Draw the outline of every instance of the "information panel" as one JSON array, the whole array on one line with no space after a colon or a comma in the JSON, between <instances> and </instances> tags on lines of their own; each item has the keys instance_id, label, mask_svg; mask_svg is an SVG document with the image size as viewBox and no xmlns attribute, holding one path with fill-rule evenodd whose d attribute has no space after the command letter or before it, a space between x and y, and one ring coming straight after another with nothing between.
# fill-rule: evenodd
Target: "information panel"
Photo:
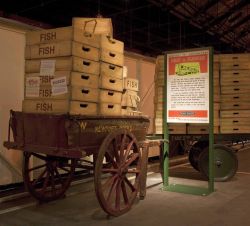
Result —
<instances>
[{"instance_id":1,"label":"information panel","mask_svg":"<svg viewBox=\"0 0 250 226\"><path fill-rule=\"evenodd\" d=\"M167 73L166 71L167 79L167 123L209 123L209 50L197 50L195 51L178 52L172 53L167 53L166 57Z\"/></svg>"}]
</instances>

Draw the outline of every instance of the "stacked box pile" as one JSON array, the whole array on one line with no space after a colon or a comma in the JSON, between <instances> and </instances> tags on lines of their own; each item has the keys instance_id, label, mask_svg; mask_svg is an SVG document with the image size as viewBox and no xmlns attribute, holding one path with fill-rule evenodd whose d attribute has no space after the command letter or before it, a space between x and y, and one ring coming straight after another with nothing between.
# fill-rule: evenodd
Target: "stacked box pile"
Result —
<instances>
[{"instance_id":1,"label":"stacked box pile","mask_svg":"<svg viewBox=\"0 0 250 226\"><path fill-rule=\"evenodd\" d=\"M250 133L250 123L249 119L250 111L250 100L248 96L250 92L250 54L223 54L219 56L220 65L221 87L221 100L220 123L220 132L224 134L229 133Z\"/></svg>"},{"instance_id":2,"label":"stacked box pile","mask_svg":"<svg viewBox=\"0 0 250 226\"><path fill-rule=\"evenodd\" d=\"M23 112L51 113L64 113L90 115L121 115L121 104L123 88L123 84L124 46L123 42L116 40L112 38L112 24L110 19L73 18L73 25L70 27L28 32L26 38L25 89L25 98L23 102Z\"/></svg>"}]
</instances>

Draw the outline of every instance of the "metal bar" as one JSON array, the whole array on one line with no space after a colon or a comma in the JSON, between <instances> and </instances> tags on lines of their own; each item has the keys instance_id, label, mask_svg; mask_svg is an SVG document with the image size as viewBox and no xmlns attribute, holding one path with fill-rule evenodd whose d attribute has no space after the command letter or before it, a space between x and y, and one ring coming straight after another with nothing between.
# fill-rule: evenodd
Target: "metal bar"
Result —
<instances>
[{"instance_id":1,"label":"metal bar","mask_svg":"<svg viewBox=\"0 0 250 226\"><path fill-rule=\"evenodd\" d=\"M213 149L214 143L214 117L213 94L214 96L213 91L213 48L210 48L209 51L209 181L208 188L209 192L213 192L214 190L214 147Z\"/></svg>"}]
</instances>

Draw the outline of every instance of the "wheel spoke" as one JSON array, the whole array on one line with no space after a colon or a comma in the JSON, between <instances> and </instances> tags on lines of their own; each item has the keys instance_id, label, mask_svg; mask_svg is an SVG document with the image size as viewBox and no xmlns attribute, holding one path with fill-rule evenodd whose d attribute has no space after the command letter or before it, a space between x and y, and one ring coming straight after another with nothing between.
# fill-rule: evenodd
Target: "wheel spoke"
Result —
<instances>
[{"instance_id":1,"label":"wheel spoke","mask_svg":"<svg viewBox=\"0 0 250 226\"><path fill-rule=\"evenodd\" d=\"M128 155L130 151L132 146L133 146L135 140L134 137L128 145L125 153L124 160L125 158L125 162L128 157Z\"/></svg>"},{"instance_id":2,"label":"wheel spoke","mask_svg":"<svg viewBox=\"0 0 250 226\"><path fill-rule=\"evenodd\" d=\"M29 169L28 172L38 169L42 168L42 167L46 166L46 162L45 164L34 167Z\"/></svg>"},{"instance_id":3,"label":"wheel spoke","mask_svg":"<svg viewBox=\"0 0 250 226\"><path fill-rule=\"evenodd\" d=\"M115 162L113 158L109 152L104 153L108 155L108 160L110 160L114 168L118 168L117 162Z\"/></svg>"},{"instance_id":4,"label":"wheel spoke","mask_svg":"<svg viewBox=\"0 0 250 226\"><path fill-rule=\"evenodd\" d=\"M118 176L119 175L115 175L110 177L109 177L102 186L103 190L106 190L106 187L114 181Z\"/></svg>"},{"instance_id":5,"label":"wheel spoke","mask_svg":"<svg viewBox=\"0 0 250 226\"><path fill-rule=\"evenodd\" d=\"M42 193L43 194L44 194L48 184L49 180L49 171L45 171L47 172L43 186L41 191Z\"/></svg>"},{"instance_id":6,"label":"wheel spoke","mask_svg":"<svg viewBox=\"0 0 250 226\"><path fill-rule=\"evenodd\" d=\"M116 193L115 208L118 210L120 210L120 201L121 197L120 199L121 189L121 181L120 179L117 183L116 188Z\"/></svg>"},{"instance_id":7,"label":"wheel spoke","mask_svg":"<svg viewBox=\"0 0 250 226\"><path fill-rule=\"evenodd\" d=\"M47 169L45 168L42 173L41 173L37 179L33 180L32 185L32 186L36 186L34 185L44 176L47 171Z\"/></svg>"},{"instance_id":8,"label":"wheel spoke","mask_svg":"<svg viewBox=\"0 0 250 226\"><path fill-rule=\"evenodd\" d=\"M109 193L107 197L107 203L110 203L111 196L113 192L112 192L118 180L118 177L116 177L113 181L113 182L109 191Z\"/></svg>"},{"instance_id":9,"label":"wheel spoke","mask_svg":"<svg viewBox=\"0 0 250 226\"><path fill-rule=\"evenodd\" d=\"M56 175L58 178L61 184L63 185L63 180L60 174L61 173L59 173L57 168L55 168L55 171Z\"/></svg>"},{"instance_id":10,"label":"wheel spoke","mask_svg":"<svg viewBox=\"0 0 250 226\"><path fill-rule=\"evenodd\" d=\"M117 173L118 171L118 169L114 169L114 168L107 169L103 168L102 171L104 173Z\"/></svg>"},{"instance_id":11,"label":"wheel spoke","mask_svg":"<svg viewBox=\"0 0 250 226\"><path fill-rule=\"evenodd\" d=\"M134 185L132 185L132 184L125 176L125 181L128 185L132 191L132 192L136 191L136 187L135 189Z\"/></svg>"},{"instance_id":12,"label":"wheel spoke","mask_svg":"<svg viewBox=\"0 0 250 226\"><path fill-rule=\"evenodd\" d=\"M120 162L123 163L125 161L124 156L124 152L126 137L127 137L125 132L124 135L123 135L121 144L120 149Z\"/></svg>"},{"instance_id":13,"label":"wheel spoke","mask_svg":"<svg viewBox=\"0 0 250 226\"><path fill-rule=\"evenodd\" d=\"M121 183L121 185L122 191L125 204L127 205L128 203L128 197L125 184L123 180Z\"/></svg>"},{"instance_id":14,"label":"wheel spoke","mask_svg":"<svg viewBox=\"0 0 250 226\"><path fill-rule=\"evenodd\" d=\"M116 159L117 162L120 163L120 158L118 154L118 148L117 139L115 136L115 138L112 143L113 143L113 149L114 155Z\"/></svg>"},{"instance_id":15,"label":"wheel spoke","mask_svg":"<svg viewBox=\"0 0 250 226\"><path fill-rule=\"evenodd\" d=\"M132 155L125 164L125 167L127 167L134 161L139 157L139 153L133 153Z\"/></svg>"}]
</instances>

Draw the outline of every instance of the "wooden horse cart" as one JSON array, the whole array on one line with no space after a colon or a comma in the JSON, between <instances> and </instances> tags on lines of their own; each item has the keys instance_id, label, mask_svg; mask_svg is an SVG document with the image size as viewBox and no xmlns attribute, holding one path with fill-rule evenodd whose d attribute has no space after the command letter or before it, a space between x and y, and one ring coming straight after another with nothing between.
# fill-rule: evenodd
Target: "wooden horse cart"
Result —
<instances>
[{"instance_id":1,"label":"wooden horse cart","mask_svg":"<svg viewBox=\"0 0 250 226\"><path fill-rule=\"evenodd\" d=\"M57 115L47 114L27 113L12 111L10 113L8 141L4 142L4 146L10 149L22 150L24 158L23 165L23 177L24 183L32 196L42 202L52 201L62 197L70 185L72 179L78 167L85 168L84 162L87 168L94 169L94 182L96 195L101 207L110 215L118 216L128 211L131 207L139 191L141 199L145 196L146 184L146 172L148 147L154 141L147 141L146 136L149 125L149 119L144 116L72 116L65 114ZM93 161L84 160L84 157L93 155ZM13 134L13 142L11 139L11 129Z\"/></svg>"}]
</instances>

